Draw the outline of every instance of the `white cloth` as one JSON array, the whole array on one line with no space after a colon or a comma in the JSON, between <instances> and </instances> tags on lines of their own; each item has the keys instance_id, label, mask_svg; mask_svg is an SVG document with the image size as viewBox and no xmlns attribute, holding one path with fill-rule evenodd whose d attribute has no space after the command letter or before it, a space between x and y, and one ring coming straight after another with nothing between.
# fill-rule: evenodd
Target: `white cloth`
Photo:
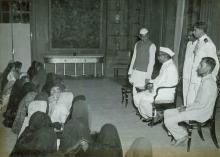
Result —
<instances>
[{"instance_id":1,"label":"white cloth","mask_svg":"<svg viewBox=\"0 0 220 157\"><path fill-rule=\"evenodd\" d=\"M7 79L8 81L4 88L3 87L2 98L2 105L1 107L7 106L8 104L11 93L11 91L16 80L15 75L14 77L14 72L12 69L12 72L11 70L7 76Z\"/></svg>"},{"instance_id":2,"label":"white cloth","mask_svg":"<svg viewBox=\"0 0 220 157\"><path fill-rule=\"evenodd\" d=\"M141 115L146 118L148 117L152 117L152 107L153 97L154 97L156 93L156 89L159 87L168 87L177 85L178 81L178 74L177 69L172 59L171 59L163 63L163 64L160 70L160 72L158 76L153 80L149 81L153 83L154 89L152 93L151 93L148 91L141 92L133 95L134 103L135 105L138 109ZM161 89L159 92L156 100L160 101L167 100L174 100L175 89L174 88L172 89Z\"/></svg>"},{"instance_id":3,"label":"white cloth","mask_svg":"<svg viewBox=\"0 0 220 157\"><path fill-rule=\"evenodd\" d=\"M145 28L141 28L139 34L144 35L148 33L148 30Z\"/></svg>"},{"instance_id":4,"label":"white cloth","mask_svg":"<svg viewBox=\"0 0 220 157\"><path fill-rule=\"evenodd\" d=\"M12 72L11 70L7 76L7 80L10 81L16 81L15 74L14 76L14 71L12 69Z\"/></svg>"},{"instance_id":5,"label":"white cloth","mask_svg":"<svg viewBox=\"0 0 220 157\"><path fill-rule=\"evenodd\" d=\"M20 132L18 136L18 138L29 124L30 117L36 112L39 111L46 113L47 107L47 103L46 101L38 100L34 100L36 101L32 101L28 106L28 116L26 117L25 118Z\"/></svg>"},{"instance_id":6,"label":"white cloth","mask_svg":"<svg viewBox=\"0 0 220 157\"><path fill-rule=\"evenodd\" d=\"M52 107L54 108L51 110L51 114L49 116L51 117L51 121L54 122L66 123L65 122L68 115L69 115L70 109L72 105L73 98L73 94L70 92L65 92L61 93L56 105Z\"/></svg>"},{"instance_id":7,"label":"white cloth","mask_svg":"<svg viewBox=\"0 0 220 157\"><path fill-rule=\"evenodd\" d=\"M195 101L187 106L185 111L181 112L180 112L176 109L170 109L165 111L164 114L164 121L165 125L170 132L174 137L176 140L180 139L186 135L187 135L187 132L184 127L178 125L178 123L182 121L195 120L200 122L204 122L210 118L213 112L214 107L217 94L217 86L215 80L211 74L210 74L201 79L202 80L196 96Z\"/></svg>"},{"instance_id":8,"label":"white cloth","mask_svg":"<svg viewBox=\"0 0 220 157\"><path fill-rule=\"evenodd\" d=\"M15 81L13 80L9 81L8 81L3 90L2 95L2 106L1 107L7 106L8 104L12 89L14 85Z\"/></svg>"},{"instance_id":9,"label":"white cloth","mask_svg":"<svg viewBox=\"0 0 220 157\"><path fill-rule=\"evenodd\" d=\"M212 75L216 77L218 73L219 67L219 63L218 58L216 52L216 48L214 44L210 38L205 34L206 35L204 35L194 42L188 43L187 46L184 64L183 73L183 91L184 105L187 106L187 105L192 103L194 100L198 90L198 88L200 85L201 79L197 74L197 69L199 65L202 58L205 57L210 57L214 58L216 62L216 66L213 71L212 74ZM195 52L195 56L194 54Z\"/></svg>"},{"instance_id":10,"label":"white cloth","mask_svg":"<svg viewBox=\"0 0 220 157\"><path fill-rule=\"evenodd\" d=\"M135 62L137 50L136 52L136 45L135 43L134 51L131 62L128 73L129 76L130 74L129 82L134 86L139 87L143 87L145 84L145 79L151 79L151 74L152 76L153 69L155 62L155 56L156 48L155 44L151 44L150 48L149 49L149 61L148 65L147 72L143 72L138 70L133 69L134 64Z\"/></svg>"}]
</instances>

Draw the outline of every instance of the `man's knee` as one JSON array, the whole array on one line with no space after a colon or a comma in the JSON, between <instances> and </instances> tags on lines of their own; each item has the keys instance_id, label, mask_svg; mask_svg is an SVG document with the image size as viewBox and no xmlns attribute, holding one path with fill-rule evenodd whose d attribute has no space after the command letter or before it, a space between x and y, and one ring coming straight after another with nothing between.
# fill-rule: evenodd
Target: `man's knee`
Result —
<instances>
[{"instance_id":1,"label":"man's knee","mask_svg":"<svg viewBox=\"0 0 220 157\"><path fill-rule=\"evenodd\" d=\"M139 101L140 98L136 95L137 96L133 96L134 105L137 107L139 106L139 103L140 99Z\"/></svg>"},{"instance_id":2,"label":"man's knee","mask_svg":"<svg viewBox=\"0 0 220 157\"><path fill-rule=\"evenodd\" d=\"M152 117L152 104L149 102L142 99L140 102L139 108L140 112L144 113L145 114L150 117Z\"/></svg>"},{"instance_id":3,"label":"man's knee","mask_svg":"<svg viewBox=\"0 0 220 157\"><path fill-rule=\"evenodd\" d=\"M170 112L169 108L168 110L165 110L164 113L164 120L166 117L166 120L169 116Z\"/></svg>"}]
</instances>

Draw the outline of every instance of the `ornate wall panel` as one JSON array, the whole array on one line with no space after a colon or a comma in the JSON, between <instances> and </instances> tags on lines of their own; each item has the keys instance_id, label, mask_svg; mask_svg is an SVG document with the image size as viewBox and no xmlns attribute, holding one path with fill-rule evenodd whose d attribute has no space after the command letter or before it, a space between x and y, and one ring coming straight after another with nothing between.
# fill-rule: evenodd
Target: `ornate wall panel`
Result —
<instances>
[{"instance_id":1,"label":"ornate wall panel","mask_svg":"<svg viewBox=\"0 0 220 157\"><path fill-rule=\"evenodd\" d=\"M97 49L101 48L102 40L102 11L103 7L101 1L102 0L50 0L49 7L49 22L50 48L53 49Z\"/></svg>"}]
</instances>

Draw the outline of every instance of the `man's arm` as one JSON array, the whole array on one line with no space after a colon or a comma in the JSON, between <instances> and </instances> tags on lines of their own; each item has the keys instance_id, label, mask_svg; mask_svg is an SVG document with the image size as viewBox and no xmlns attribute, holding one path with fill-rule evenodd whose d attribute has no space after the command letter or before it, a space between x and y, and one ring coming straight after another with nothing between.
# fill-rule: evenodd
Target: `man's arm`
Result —
<instances>
[{"instance_id":1,"label":"man's arm","mask_svg":"<svg viewBox=\"0 0 220 157\"><path fill-rule=\"evenodd\" d=\"M213 98L215 102L217 90L217 86L213 86L215 85L213 84L207 80L207 81L201 83L200 87L198 91L194 102L188 106L187 106L186 110L188 111L189 110L198 110L204 108L208 105L213 105L209 103L211 102L209 101L213 101Z\"/></svg>"},{"instance_id":2,"label":"man's arm","mask_svg":"<svg viewBox=\"0 0 220 157\"><path fill-rule=\"evenodd\" d=\"M149 79L150 80L152 75L153 69L155 62L155 58L156 48L155 44L151 44L149 51L149 63L147 68L146 79Z\"/></svg>"},{"instance_id":3,"label":"man's arm","mask_svg":"<svg viewBox=\"0 0 220 157\"><path fill-rule=\"evenodd\" d=\"M136 52L137 54L136 49L136 45L135 43L134 51L131 62L128 73L128 75L131 75L133 70L133 66L136 58Z\"/></svg>"}]
</instances>

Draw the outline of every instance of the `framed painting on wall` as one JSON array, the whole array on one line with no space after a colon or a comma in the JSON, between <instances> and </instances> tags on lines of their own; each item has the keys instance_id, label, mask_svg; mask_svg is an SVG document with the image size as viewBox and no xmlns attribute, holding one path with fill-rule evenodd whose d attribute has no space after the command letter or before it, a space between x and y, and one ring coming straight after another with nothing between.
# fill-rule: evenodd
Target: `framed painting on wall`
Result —
<instances>
[{"instance_id":1,"label":"framed painting on wall","mask_svg":"<svg viewBox=\"0 0 220 157\"><path fill-rule=\"evenodd\" d=\"M91 49L95 50L102 49L104 43L102 38L105 38L105 34L103 30L103 13L104 15L103 6L103 0L50 0L49 5L49 30L50 50L91 50Z\"/></svg>"}]
</instances>

